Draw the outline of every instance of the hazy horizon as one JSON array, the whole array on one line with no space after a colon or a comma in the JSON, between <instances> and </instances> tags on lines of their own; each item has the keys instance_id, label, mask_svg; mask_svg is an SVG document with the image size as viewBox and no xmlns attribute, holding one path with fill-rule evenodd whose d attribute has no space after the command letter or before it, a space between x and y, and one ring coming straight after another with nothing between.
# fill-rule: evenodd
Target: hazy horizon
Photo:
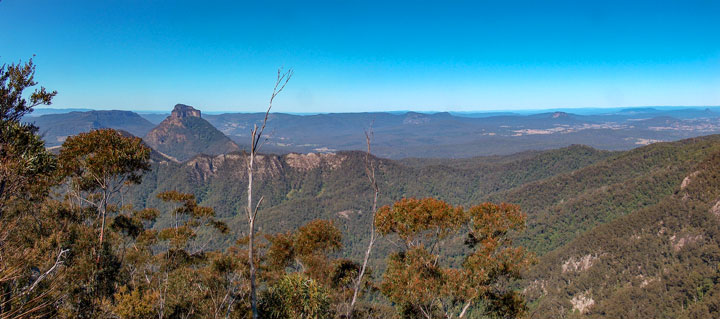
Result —
<instances>
[{"instance_id":1,"label":"hazy horizon","mask_svg":"<svg viewBox=\"0 0 720 319\"><path fill-rule=\"evenodd\" d=\"M296 115L305 115L357 113L401 113L413 112L426 114L443 113L447 112L456 115L469 114L515 113L520 115L544 113L545 112L562 112L578 114L601 114L605 112L615 112L623 110L636 109L645 109L650 108L660 110L709 109L713 109L720 108L720 105L665 105L659 106L649 105L645 106L596 107L558 108L545 108L507 109L503 110L497 109L463 111L447 110L442 111L436 110L415 110L411 109L399 110L380 110L333 112L285 112L272 110L271 113L280 113ZM137 109L129 107L119 108L68 107L66 108L51 106L46 106L36 107L35 110L75 111L129 111L141 114L170 114L174 105L165 109L149 110ZM264 113L264 111L246 111L216 110L206 111L201 106L191 105L205 114L214 114L212 115L235 113Z\"/></svg>"}]
</instances>

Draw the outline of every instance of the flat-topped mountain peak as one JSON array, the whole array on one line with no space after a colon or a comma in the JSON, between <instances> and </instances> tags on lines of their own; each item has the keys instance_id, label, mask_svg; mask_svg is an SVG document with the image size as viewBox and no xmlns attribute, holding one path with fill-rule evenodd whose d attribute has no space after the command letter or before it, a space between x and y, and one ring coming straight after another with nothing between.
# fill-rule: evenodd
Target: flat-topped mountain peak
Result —
<instances>
[{"instance_id":1,"label":"flat-topped mountain peak","mask_svg":"<svg viewBox=\"0 0 720 319\"><path fill-rule=\"evenodd\" d=\"M171 113L171 117L181 118L192 117L196 117L201 118L201 111L196 109L193 107L188 105L182 104L176 104L172 112Z\"/></svg>"}]
</instances>

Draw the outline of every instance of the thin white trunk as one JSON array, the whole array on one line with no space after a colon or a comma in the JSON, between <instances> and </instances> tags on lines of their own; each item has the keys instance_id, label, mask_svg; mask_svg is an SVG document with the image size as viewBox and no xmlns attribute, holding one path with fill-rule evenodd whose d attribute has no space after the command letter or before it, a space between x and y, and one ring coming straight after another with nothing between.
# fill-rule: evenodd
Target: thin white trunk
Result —
<instances>
[{"instance_id":1,"label":"thin white trunk","mask_svg":"<svg viewBox=\"0 0 720 319\"><path fill-rule=\"evenodd\" d=\"M256 271L254 263L254 224L255 220L252 208L252 196L253 174L253 170L255 154L255 145L252 145L248 167L248 194L247 209L249 224L249 243L248 256L250 272L251 292L251 304L253 319L258 319L257 305L256 284ZM255 134L257 127L253 131Z\"/></svg>"},{"instance_id":2,"label":"thin white trunk","mask_svg":"<svg viewBox=\"0 0 720 319\"><path fill-rule=\"evenodd\" d=\"M102 246L104 238L104 232L106 220L106 216L107 208L108 197L107 190L103 188L103 195L102 204L100 205L102 222L101 220L101 231L99 240L100 244L100 249L102 249Z\"/></svg>"},{"instance_id":3,"label":"thin white trunk","mask_svg":"<svg viewBox=\"0 0 720 319\"><path fill-rule=\"evenodd\" d=\"M463 318L466 313L466 312L469 308L471 304L471 301L468 301L463 308L461 313L459 314L458 318Z\"/></svg>"},{"instance_id":4,"label":"thin white trunk","mask_svg":"<svg viewBox=\"0 0 720 319\"><path fill-rule=\"evenodd\" d=\"M256 267L254 261L254 240L255 224L257 212L262 201L262 196L253 210L253 200L252 196L254 163L257 154L262 142L262 136L267 123L269 114L275 97L283 90L293 74L292 68L283 74L282 69L278 69L277 77L275 86L269 102L269 106L267 110L261 128L255 125L251 133L250 153L247 165L248 173L248 190L247 213L249 228L248 259L250 271L251 292L251 307L253 319L259 318L257 307L256 278Z\"/></svg>"},{"instance_id":5,"label":"thin white trunk","mask_svg":"<svg viewBox=\"0 0 720 319\"><path fill-rule=\"evenodd\" d=\"M365 161L367 175L374 192L372 210L371 229L370 238L361 269L355 282L353 296L346 315L347 318L352 318L353 312L362 283L372 249L377 238L377 236L374 223L377 210L377 202L379 194L379 190L376 179L375 172L375 167L372 163L370 158L371 154L371 140L372 130L365 132L366 137L367 151Z\"/></svg>"}]
</instances>

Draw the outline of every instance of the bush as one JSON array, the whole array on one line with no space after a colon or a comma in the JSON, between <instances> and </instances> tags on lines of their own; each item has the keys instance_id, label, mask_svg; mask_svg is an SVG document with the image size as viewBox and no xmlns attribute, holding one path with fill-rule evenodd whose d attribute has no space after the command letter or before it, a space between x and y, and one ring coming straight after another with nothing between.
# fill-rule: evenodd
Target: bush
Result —
<instances>
[{"instance_id":1,"label":"bush","mask_svg":"<svg viewBox=\"0 0 720 319\"><path fill-rule=\"evenodd\" d=\"M285 276L279 281L262 294L259 306L259 311L263 318L304 318L311 319L333 318L330 309L330 303L327 291L323 287L313 280L300 274L291 274Z\"/></svg>"}]
</instances>

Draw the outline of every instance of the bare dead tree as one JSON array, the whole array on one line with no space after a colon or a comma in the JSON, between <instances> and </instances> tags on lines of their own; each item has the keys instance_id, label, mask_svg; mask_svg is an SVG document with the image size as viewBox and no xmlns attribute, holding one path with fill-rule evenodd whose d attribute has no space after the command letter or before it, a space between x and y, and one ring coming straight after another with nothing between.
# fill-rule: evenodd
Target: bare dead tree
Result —
<instances>
[{"instance_id":1,"label":"bare dead tree","mask_svg":"<svg viewBox=\"0 0 720 319\"><path fill-rule=\"evenodd\" d=\"M276 96L281 93L293 75L293 69L283 72L283 68L278 68L276 82L261 127L255 124L251 132L251 142L249 156L247 160L248 186L247 195L248 197L246 210L249 226L248 259L250 271L251 295L251 307L253 319L258 319L256 285L256 266L254 260L254 247L255 225L257 213L263 199L262 195L253 208L253 181L254 163L259 149L265 141L262 139L264 130L266 126L269 114L271 110L273 102Z\"/></svg>"},{"instance_id":2,"label":"bare dead tree","mask_svg":"<svg viewBox=\"0 0 720 319\"><path fill-rule=\"evenodd\" d=\"M375 166L372 161L371 154L371 143L373 136L372 125L369 130L365 131L367 150L365 157L365 167L366 173L373 191L372 217L370 231L370 237L367 249L365 253L362 266L357 278L354 283L354 290L353 295L347 314L348 319L352 317L353 311L364 277L371 252L375 242L378 237L375 227L375 221L377 209L377 204L379 193L379 189L376 178L375 170Z\"/></svg>"}]
</instances>

